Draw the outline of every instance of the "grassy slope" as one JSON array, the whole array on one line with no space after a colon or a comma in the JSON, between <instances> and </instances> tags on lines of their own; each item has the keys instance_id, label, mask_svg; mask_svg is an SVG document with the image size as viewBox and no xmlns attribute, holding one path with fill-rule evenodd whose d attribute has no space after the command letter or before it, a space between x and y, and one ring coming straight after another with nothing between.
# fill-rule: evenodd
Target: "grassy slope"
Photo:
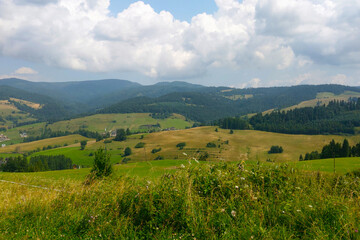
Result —
<instances>
[{"instance_id":1,"label":"grassy slope","mask_svg":"<svg viewBox=\"0 0 360 240\"><path fill-rule=\"evenodd\" d=\"M150 117L148 113L138 113L134 114L100 114L74 119L67 121L63 121L59 122L49 125L50 128L55 131L59 130L66 131L75 131L82 127L86 127L87 130L93 131L104 132L105 128L108 131L117 129L118 128L129 128L133 130L137 130L141 125L154 124L159 123L163 129L164 128L174 127L178 129L184 129L185 127L189 127L193 124L185 121L184 117L177 114L168 119L163 120L161 119L154 119Z\"/></svg>"},{"instance_id":2,"label":"grassy slope","mask_svg":"<svg viewBox=\"0 0 360 240\"><path fill-rule=\"evenodd\" d=\"M38 148L42 149L44 147L56 145L60 145L62 146L65 144L72 145L70 144L75 144L77 143L80 147L80 143L78 143L82 140L86 140L88 139L79 135L68 135L70 136L56 137L58 138L45 139L37 141L27 143L23 143L12 145L7 146L3 148L0 148L0 157L2 153L14 153L16 149L20 150L17 152L25 152L35 150Z\"/></svg>"},{"instance_id":3,"label":"grassy slope","mask_svg":"<svg viewBox=\"0 0 360 240\"><path fill-rule=\"evenodd\" d=\"M182 154L184 152L192 156L196 156L195 152L199 149L210 153L210 159L215 160L223 159L228 161L245 160L265 160L269 158L277 162L292 161L297 161L300 154L316 150L321 151L322 147L333 139L337 141L342 141L345 137L341 136L325 135L317 135L313 136L305 135L290 135L265 132L248 130L243 131L237 130L233 134L229 134L229 130L224 130L220 129L215 133L215 127L201 127L182 131L162 132L146 135L143 140L133 139L123 143L113 143L124 147L127 145L131 147L140 141L145 142L145 149L133 149L133 159L140 160L144 159L146 153L146 159L151 160L157 155L163 155L166 159L183 158L187 158ZM272 145L278 145L283 146L284 150L283 154L269 154L267 153ZM352 145L360 142L360 135L346 137ZM206 148L207 142L213 142L220 146L220 148ZM186 142L186 146L183 150L179 150L174 146L181 142ZM161 147L162 151L155 155L150 153L152 149ZM229 145L225 144L225 140L229 140Z\"/></svg>"},{"instance_id":4,"label":"grassy slope","mask_svg":"<svg viewBox=\"0 0 360 240\"><path fill-rule=\"evenodd\" d=\"M220 129L215 133L215 127L201 127L191 129L165 132L160 132L149 134L144 134L144 139L139 139L143 134L131 135L125 142L119 142L113 141L107 144L103 142L89 142L84 151L80 150L79 145L71 146L76 140L81 141L81 137L75 138L71 136L54 139L48 139L31 143L9 146L0 150L0 153L10 153L14 151L16 146L20 146L21 151L32 150L41 147L51 145L68 143L70 147L42 151L35 154L48 155L56 155L63 154L73 159L74 163L87 166L91 165L93 157L88 155L101 147L106 147L112 156L110 160L114 163L120 163L123 158L122 155L126 147L130 147L133 153L130 157L132 162L139 161L147 161L154 160L158 155L162 156L166 159L185 159L189 157L199 157L198 151L202 152L207 151L210 155L210 160L241 161L241 160L264 161L269 158L276 162L282 162L297 161L300 154L316 150L321 151L322 147L333 139L341 143L346 137L349 141L350 145L354 145L360 141L360 135L350 136L316 135L294 135L273 133L249 130L242 131L237 129L233 134L229 134L229 130L224 130ZM285 151L281 154L269 154L267 153L272 145L281 145ZM221 146L216 148L206 148L207 142L213 142ZM179 150L176 145L181 142L186 142L186 146L183 150ZM145 142L145 148L134 148L138 142ZM150 152L155 148L161 148L160 152L153 154ZM224 143L228 140L229 144Z\"/></svg>"},{"instance_id":5,"label":"grassy slope","mask_svg":"<svg viewBox=\"0 0 360 240\"><path fill-rule=\"evenodd\" d=\"M295 108L314 107L320 105L327 104L331 101L335 100L340 101L348 101L349 98L358 98L360 97L360 93L356 92L346 91L343 93L338 95L332 94L334 93L326 92L318 93L316 98L311 100L305 101L302 102L296 105L283 109L281 110L286 110L284 111L295 109ZM268 110L263 112L263 114L267 114L272 112L275 109L270 109ZM256 114L249 114L246 116L250 117Z\"/></svg>"}]
</instances>

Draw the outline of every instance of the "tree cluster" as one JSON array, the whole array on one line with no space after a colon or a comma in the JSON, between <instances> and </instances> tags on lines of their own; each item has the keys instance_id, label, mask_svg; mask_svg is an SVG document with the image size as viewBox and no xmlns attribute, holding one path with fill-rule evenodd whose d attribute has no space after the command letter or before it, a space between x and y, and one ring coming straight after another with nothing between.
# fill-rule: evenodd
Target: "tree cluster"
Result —
<instances>
[{"instance_id":1,"label":"tree cluster","mask_svg":"<svg viewBox=\"0 0 360 240\"><path fill-rule=\"evenodd\" d=\"M6 159L1 159L0 161L4 163L1 166L1 170L5 172L30 172L49 171L58 170L71 169L73 166L72 160L64 156L65 155L49 156L40 155L38 156L32 156L29 161L26 156L10 157Z\"/></svg>"},{"instance_id":2,"label":"tree cluster","mask_svg":"<svg viewBox=\"0 0 360 240\"><path fill-rule=\"evenodd\" d=\"M354 134L354 127L360 126L360 97L359 99L347 101L332 101L327 105L312 107L301 108L285 111L274 111L269 114L264 115L260 112L249 120L254 129L258 130L283 133L298 134L336 134L343 133Z\"/></svg>"},{"instance_id":3,"label":"tree cluster","mask_svg":"<svg viewBox=\"0 0 360 240\"><path fill-rule=\"evenodd\" d=\"M267 152L270 154L278 153L282 153L283 151L283 150L282 146L271 146L270 150Z\"/></svg>"},{"instance_id":4,"label":"tree cluster","mask_svg":"<svg viewBox=\"0 0 360 240\"><path fill-rule=\"evenodd\" d=\"M360 143L359 143L354 146L350 146L348 140L344 139L343 143L336 142L333 140L328 144L323 147L321 152L314 151L310 153L306 153L304 159L301 154L299 160L304 160L325 159L332 158L353 157L360 157Z\"/></svg>"}]
</instances>

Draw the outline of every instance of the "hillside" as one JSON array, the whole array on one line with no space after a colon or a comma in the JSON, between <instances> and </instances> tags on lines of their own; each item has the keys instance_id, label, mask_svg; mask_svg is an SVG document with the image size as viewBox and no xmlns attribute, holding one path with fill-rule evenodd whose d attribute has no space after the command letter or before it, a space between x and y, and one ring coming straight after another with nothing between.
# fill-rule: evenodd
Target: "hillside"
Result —
<instances>
[{"instance_id":1,"label":"hillside","mask_svg":"<svg viewBox=\"0 0 360 240\"><path fill-rule=\"evenodd\" d=\"M69 111L65 109L67 107L60 102L55 100L50 97L35 93L30 92L15 88L7 86L0 86L0 100L3 100L3 104L7 105L14 110L10 114L13 118L12 114L17 112L21 112L30 117L39 121L51 121L68 117L70 115Z\"/></svg>"},{"instance_id":2,"label":"hillside","mask_svg":"<svg viewBox=\"0 0 360 240\"><path fill-rule=\"evenodd\" d=\"M178 113L183 115L192 120L202 122L210 122L217 119L229 116L239 116L255 112L261 112L269 109L280 108L278 109L289 107L302 102L316 98L319 93L327 92L334 94L341 94L348 90L354 93L360 93L360 88L349 87L338 85L325 85L313 86L307 85L305 86L283 87L251 89L235 89L209 88L208 91L194 92L184 92L170 93L166 95L154 98L146 97L140 97L128 99L98 111L100 113L126 113L137 112L170 113Z\"/></svg>"}]
</instances>

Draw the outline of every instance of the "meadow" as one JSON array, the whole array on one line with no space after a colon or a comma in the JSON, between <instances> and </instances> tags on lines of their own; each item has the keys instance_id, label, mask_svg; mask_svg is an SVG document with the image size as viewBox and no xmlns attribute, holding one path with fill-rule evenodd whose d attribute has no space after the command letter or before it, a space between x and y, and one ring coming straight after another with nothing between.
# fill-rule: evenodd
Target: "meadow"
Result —
<instances>
[{"instance_id":1,"label":"meadow","mask_svg":"<svg viewBox=\"0 0 360 240\"><path fill-rule=\"evenodd\" d=\"M321 151L322 147L327 144L333 139L337 142L341 142L346 138L349 142L351 146L360 142L360 135L347 136L329 135L301 135L281 134L250 130L234 130L234 134L230 134L229 130L219 129L215 131L216 127L200 127L183 130L157 132L149 134L137 134L128 136L127 140L122 142L112 141L108 143L104 143L104 141L95 142L94 140L89 140L85 150L80 150L80 141L86 139L78 135L73 135L62 137L42 140L29 143L23 143L9 146L0 149L0 156L22 153L46 146L51 145L64 145L65 143L69 146L37 152L35 155L64 155L71 158L75 164L86 166L92 165L92 158L91 153L95 152L98 148L106 148L112 156L110 160L114 163L121 163L123 156L125 147L131 147L132 153L129 157L131 162L150 161L160 157L164 159L186 159L189 157L194 157L198 159L206 152L210 161L270 161L279 163L282 162L297 162L301 153L303 156L306 152L317 151ZM273 145L283 146L284 152L280 154L269 154L268 152ZM176 147L177 143L185 142L186 146L182 149ZM144 143L144 146L140 148L134 148L140 142ZM208 142L216 144L214 148L207 147ZM160 152L152 153L153 149L160 149Z\"/></svg>"},{"instance_id":2,"label":"meadow","mask_svg":"<svg viewBox=\"0 0 360 240\"><path fill-rule=\"evenodd\" d=\"M72 119L67 121L62 121L51 124L48 127L54 131L70 131L72 132L82 128L92 131L102 132L106 131L115 130L119 128L128 128L132 130L139 130L140 126L145 125L151 125L160 124L161 128L167 128L174 127L177 129L184 129L187 127L191 127L193 123L186 121L184 117L178 114L174 114L170 117L166 119L155 119L151 117L149 113L134 113L130 114L99 114L85 117L81 118Z\"/></svg>"},{"instance_id":3,"label":"meadow","mask_svg":"<svg viewBox=\"0 0 360 240\"><path fill-rule=\"evenodd\" d=\"M359 239L360 211L360 189L359 178L353 175L325 174L317 172L303 172L286 165L278 165L258 164L244 165L221 163L198 164L194 162L190 165L184 162L181 166L160 172L157 178L147 177L148 171L139 171L140 178L131 177L134 173L122 174L115 170L114 176L98 180L91 185L84 185L82 180L86 174L85 170L70 170L78 172L77 180L70 179L65 180L48 173L28 174L0 174L0 179L21 180L35 184L45 183L46 189L7 183L0 180L1 193L0 198L0 237L4 239L187 239ZM159 161L162 165L172 163ZM119 167L126 168L130 164ZM148 176L153 176L153 171Z\"/></svg>"}]
</instances>

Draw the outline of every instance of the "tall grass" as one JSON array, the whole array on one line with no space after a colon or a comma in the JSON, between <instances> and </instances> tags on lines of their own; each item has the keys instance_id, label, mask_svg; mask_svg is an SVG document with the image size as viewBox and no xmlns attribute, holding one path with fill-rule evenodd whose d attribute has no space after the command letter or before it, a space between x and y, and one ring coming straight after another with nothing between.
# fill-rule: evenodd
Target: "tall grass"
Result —
<instances>
[{"instance_id":1,"label":"tall grass","mask_svg":"<svg viewBox=\"0 0 360 240\"><path fill-rule=\"evenodd\" d=\"M0 238L9 239L178 239L329 239L360 239L359 231L360 221L360 189L359 178L351 175L346 176L316 173L303 173L284 165L265 166L257 165L246 167L223 164L205 164L192 167L183 167L173 174L165 174L157 182L125 177L105 179L90 186L65 184L64 191L59 192L36 189L27 189L23 186L13 186L1 185L4 190L1 200L6 199L7 204L0 208Z\"/></svg>"}]
</instances>

